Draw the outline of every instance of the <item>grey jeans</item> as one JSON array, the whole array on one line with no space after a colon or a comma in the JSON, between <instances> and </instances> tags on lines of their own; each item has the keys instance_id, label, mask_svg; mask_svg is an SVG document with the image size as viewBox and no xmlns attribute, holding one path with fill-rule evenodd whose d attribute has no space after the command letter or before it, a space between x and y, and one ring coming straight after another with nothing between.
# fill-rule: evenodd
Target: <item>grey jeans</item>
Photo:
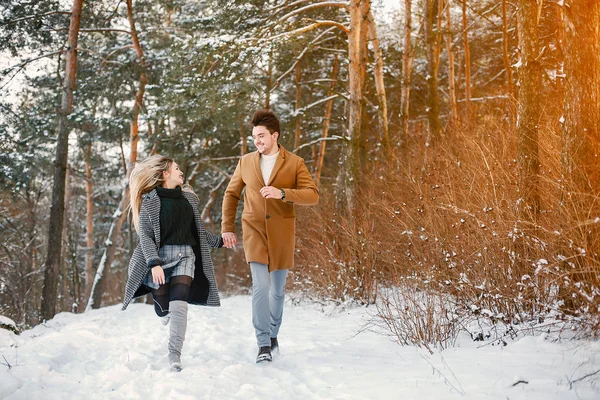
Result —
<instances>
[{"instance_id":1,"label":"grey jeans","mask_svg":"<svg viewBox=\"0 0 600 400\"><path fill-rule=\"evenodd\" d=\"M250 262L251 273L252 277L252 320L256 335L258 347L270 346L270 338L277 336L282 322L286 279L288 274L288 270L275 270L269 273L267 265L255 262Z\"/></svg>"}]
</instances>

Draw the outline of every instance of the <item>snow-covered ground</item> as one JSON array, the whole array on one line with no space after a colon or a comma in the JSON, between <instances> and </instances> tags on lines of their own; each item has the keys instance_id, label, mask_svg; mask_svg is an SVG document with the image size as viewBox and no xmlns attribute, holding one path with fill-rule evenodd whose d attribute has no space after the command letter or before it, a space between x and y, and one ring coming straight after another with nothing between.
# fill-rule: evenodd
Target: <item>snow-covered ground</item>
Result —
<instances>
[{"instance_id":1,"label":"snow-covered ground","mask_svg":"<svg viewBox=\"0 0 600 400\"><path fill-rule=\"evenodd\" d=\"M224 298L221 308L190 307L188 333L182 360L185 367L181 373L169 372L166 353L167 327L161 326L150 305L134 304L125 312L114 306L77 315L62 312L46 324L38 326L18 336L0 329L0 399L303 399L544 399L600 399L600 373L577 380L600 369L600 343L584 341L552 341L542 336L524 337L505 346L494 346L472 341L466 334L458 339L457 347L430 355L427 351L412 347L402 347L370 329L363 329L372 317L375 308L344 307L330 308L308 303L286 304L283 326L280 335L281 353L269 364L255 365L256 348L250 318L250 296Z\"/></svg>"}]
</instances>

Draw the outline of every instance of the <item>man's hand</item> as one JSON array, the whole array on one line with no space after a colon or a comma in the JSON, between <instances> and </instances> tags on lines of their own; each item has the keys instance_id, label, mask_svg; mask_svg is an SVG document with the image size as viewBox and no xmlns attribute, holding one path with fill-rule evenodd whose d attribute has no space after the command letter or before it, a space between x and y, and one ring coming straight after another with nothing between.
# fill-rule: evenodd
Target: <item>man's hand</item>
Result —
<instances>
[{"instance_id":1,"label":"man's hand","mask_svg":"<svg viewBox=\"0 0 600 400\"><path fill-rule=\"evenodd\" d=\"M231 232L226 232L222 234L223 244L224 242L224 247L229 248L234 248L237 242L237 237L235 233Z\"/></svg>"},{"instance_id":2,"label":"man's hand","mask_svg":"<svg viewBox=\"0 0 600 400\"><path fill-rule=\"evenodd\" d=\"M163 269L161 266L156 266L151 269L152 274L153 282L160 285L165 283L165 277Z\"/></svg>"},{"instance_id":3,"label":"man's hand","mask_svg":"<svg viewBox=\"0 0 600 400\"><path fill-rule=\"evenodd\" d=\"M274 199L281 199L282 195L281 194L281 189L276 188L272 186L266 186L262 188L261 187L260 192L263 197L267 199L273 198Z\"/></svg>"}]
</instances>

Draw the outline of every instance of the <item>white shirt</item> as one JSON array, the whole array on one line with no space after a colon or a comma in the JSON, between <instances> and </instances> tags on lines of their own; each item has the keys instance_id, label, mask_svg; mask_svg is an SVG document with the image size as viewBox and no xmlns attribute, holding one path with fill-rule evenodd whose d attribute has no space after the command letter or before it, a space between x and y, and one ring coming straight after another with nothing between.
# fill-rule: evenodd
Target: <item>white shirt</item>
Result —
<instances>
[{"instance_id":1,"label":"white shirt","mask_svg":"<svg viewBox=\"0 0 600 400\"><path fill-rule=\"evenodd\" d=\"M260 165L263 178L265 185L268 185L270 177L279 154L279 150L278 152L272 155L267 155L261 154L260 161Z\"/></svg>"}]
</instances>

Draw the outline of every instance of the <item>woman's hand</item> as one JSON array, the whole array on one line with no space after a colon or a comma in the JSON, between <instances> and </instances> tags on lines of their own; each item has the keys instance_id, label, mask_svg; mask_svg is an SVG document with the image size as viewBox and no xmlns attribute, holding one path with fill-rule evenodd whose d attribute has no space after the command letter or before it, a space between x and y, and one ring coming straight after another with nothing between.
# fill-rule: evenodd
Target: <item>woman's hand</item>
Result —
<instances>
[{"instance_id":1,"label":"woman's hand","mask_svg":"<svg viewBox=\"0 0 600 400\"><path fill-rule=\"evenodd\" d=\"M161 266L156 266L151 269L152 274L153 282L160 285L165 284L165 277L163 269Z\"/></svg>"}]
</instances>

